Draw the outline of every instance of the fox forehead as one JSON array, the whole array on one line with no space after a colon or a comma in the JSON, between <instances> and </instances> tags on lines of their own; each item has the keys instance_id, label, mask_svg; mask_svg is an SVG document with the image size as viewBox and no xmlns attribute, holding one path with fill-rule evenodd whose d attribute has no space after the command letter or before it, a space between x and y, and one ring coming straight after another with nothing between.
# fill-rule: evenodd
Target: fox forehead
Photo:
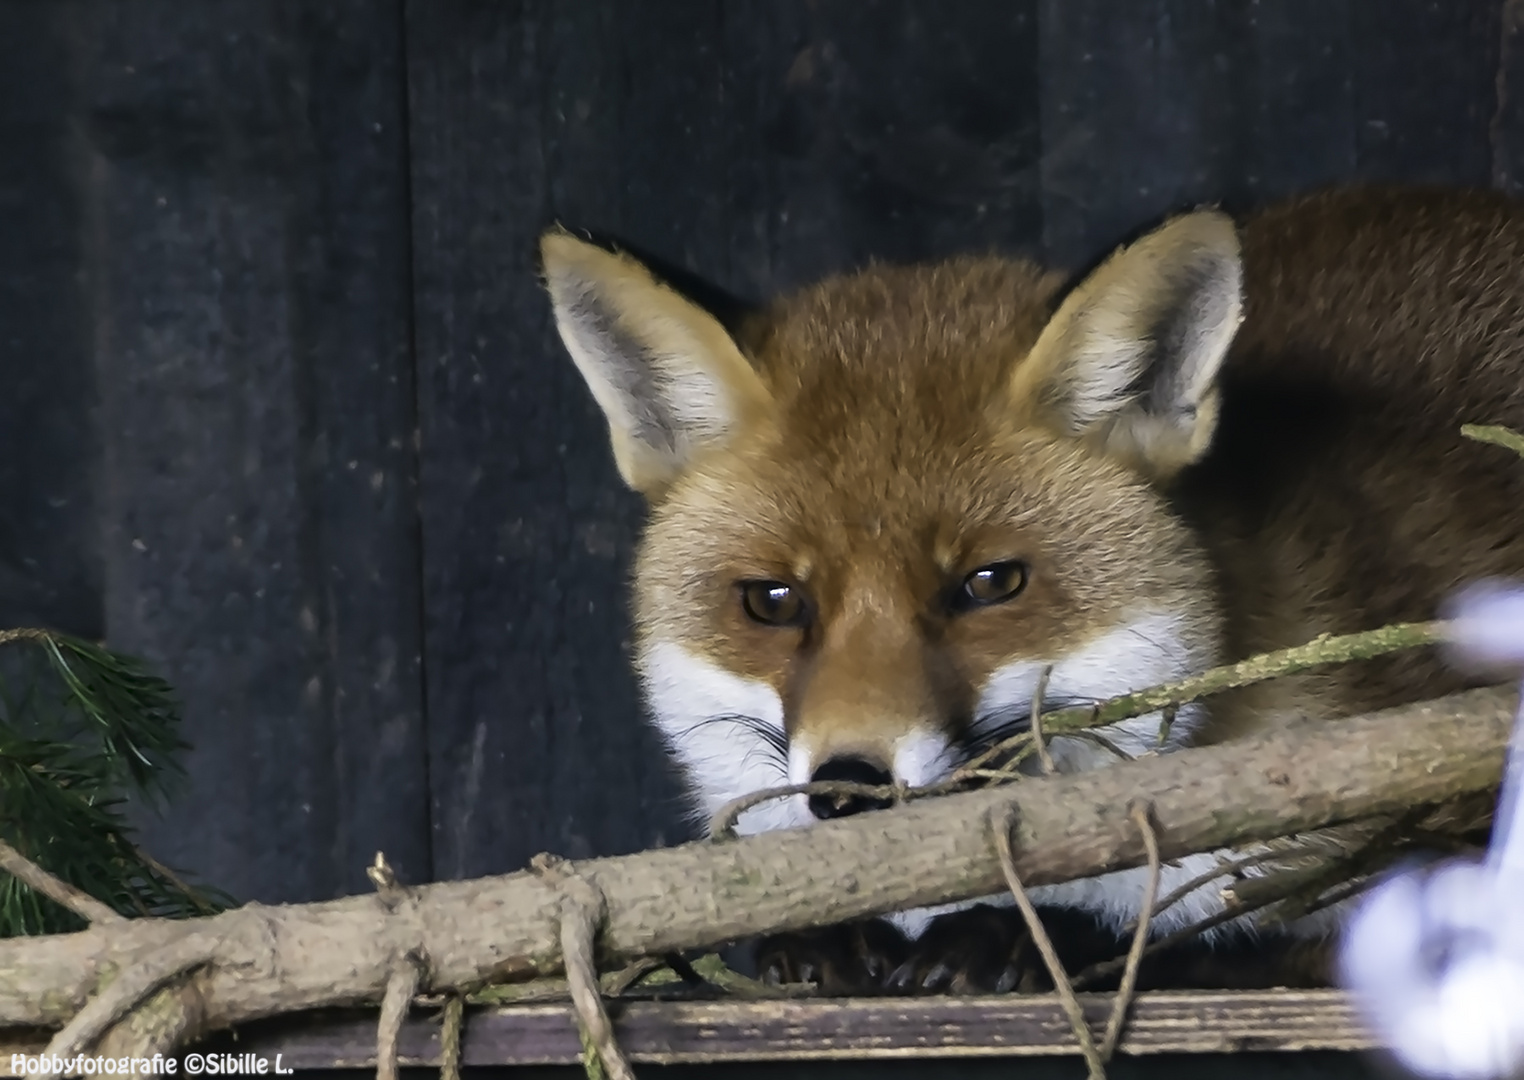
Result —
<instances>
[{"instance_id":1,"label":"fox forehead","mask_svg":"<svg viewBox=\"0 0 1524 1080\"><path fill-rule=\"evenodd\" d=\"M993 418L992 405L1006 393L1012 368L1028 353L1048 319L1062 279L1020 259L962 258L930 266L876 267L828 280L779 300L741 326L736 338L770 393L779 438L770 451L792 448L824 460L849 452L907 466L941 466L938 456L954 455Z\"/></svg>"}]
</instances>

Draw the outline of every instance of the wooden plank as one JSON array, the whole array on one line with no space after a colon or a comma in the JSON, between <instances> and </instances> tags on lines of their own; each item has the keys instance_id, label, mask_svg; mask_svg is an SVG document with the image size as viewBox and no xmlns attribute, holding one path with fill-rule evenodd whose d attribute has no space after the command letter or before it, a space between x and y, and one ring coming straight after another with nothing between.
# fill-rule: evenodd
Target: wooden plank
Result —
<instances>
[{"instance_id":1,"label":"wooden plank","mask_svg":"<svg viewBox=\"0 0 1524 1080\"><path fill-rule=\"evenodd\" d=\"M73 120L84 140L81 196L104 464L100 478L107 634L112 645L146 656L178 689L185 707L190 785L165 818L142 814L144 842L158 857L248 900L312 900L369 889L362 868L383 848L404 877L425 877L429 863L419 684L406 196L399 8L395 2L324 0L320 3L148 0L140 4L84 3L60 9L81 100Z\"/></svg>"},{"instance_id":2,"label":"wooden plank","mask_svg":"<svg viewBox=\"0 0 1524 1080\"><path fill-rule=\"evenodd\" d=\"M1524 194L1524 0L1504 0L1499 20L1499 54L1496 84L1497 101L1489 132L1492 154L1492 182L1495 187L1516 197Z\"/></svg>"},{"instance_id":3,"label":"wooden plank","mask_svg":"<svg viewBox=\"0 0 1524 1080\"><path fill-rule=\"evenodd\" d=\"M415 265L430 754L435 826L435 877L465 877L516 869L547 847L573 857L634 850L683 836L679 796L655 736L642 721L629 657L625 586L639 502L621 486L611 464L603 422L574 369L560 352L535 265L537 234L559 216L585 227L617 228L619 191L627 179L616 156L590 163L584 155L606 146L620 120L617 28L605 6L523 2L486 5L428 0L407 5L415 239ZM548 173L547 159L576 163L557 172L559 188Z\"/></svg>"},{"instance_id":4,"label":"wooden plank","mask_svg":"<svg viewBox=\"0 0 1524 1080\"><path fill-rule=\"evenodd\" d=\"M1365 180L1483 185L1492 182L1489 125L1495 113L1500 0L1401 0L1383 5L1347 0L1284 0L1275 4L1153 0L1119 6L1096 0L1051 0L1042 7L1043 178L1046 251L1060 265L1079 265L1096 258L1125 237L1170 212L1206 200L1241 207L1332 183Z\"/></svg>"},{"instance_id":5,"label":"wooden plank","mask_svg":"<svg viewBox=\"0 0 1524 1080\"><path fill-rule=\"evenodd\" d=\"M1252 43L1242 5L1196 0L1141 0L1123 5L1100 0L1045 0L1040 7L1044 238L1046 256L1058 266L1075 267L1092 261L1137 230L1168 213L1198 203L1239 197L1243 186L1240 95L1245 92Z\"/></svg>"},{"instance_id":6,"label":"wooden plank","mask_svg":"<svg viewBox=\"0 0 1524 1080\"><path fill-rule=\"evenodd\" d=\"M1273 4L1254 4L1245 14L1246 41L1235 76L1237 108L1235 150L1241 201L1259 203L1346 180L1359 175L1355 88L1360 43L1351 36L1351 6L1360 0L1282 0Z\"/></svg>"},{"instance_id":7,"label":"wooden plank","mask_svg":"<svg viewBox=\"0 0 1524 1080\"><path fill-rule=\"evenodd\" d=\"M1376 5L1354 2L1350 6L1354 95L1359 175L1366 179L1485 186L1492 181L1492 155L1488 129L1495 113L1501 0L1398 0Z\"/></svg>"},{"instance_id":8,"label":"wooden plank","mask_svg":"<svg viewBox=\"0 0 1524 1080\"><path fill-rule=\"evenodd\" d=\"M1071 1027L1054 995L853 999L758 1002L628 1002L611 1007L620 1044L633 1061L657 1064L1045 1056L1077 1054ZM1121 1052L1129 1056L1371 1049L1373 1044L1340 991L1215 992L1151 992L1138 995ZM536 1005L470 1010L462 1041L463 1066L575 1064L581 1047L573 1015L565 1005ZM342 1016L313 1016L247 1026L238 1032L239 1050L274 1055L297 1068L374 1068L375 1016L356 1013ZM438 1018L424 1015L406 1023L400 1041L401 1064L422 1067L438 1066ZM1082 995L1087 1018L1097 1031L1105 1027L1112 995Z\"/></svg>"},{"instance_id":9,"label":"wooden plank","mask_svg":"<svg viewBox=\"0 0 1524 1080\"><path fill-rule=\"evenodd\" d=\"M642 505L619 485L601 419L555 338L533 266L535 236L552 219L605 236L722 291L754 299L872 256L900 258L1037 242L1035 26L1030 2L959 4L933 19L912 0L866 4L697 2L651 5L468 4L433 0L408 4L414 174L431 747L440 877L512 870L544 847L575 856L626 851L687 836L677 788L643 719L629 665L625 584Z\"/></svg>"},{"instance_id":10,"label":"wooden plank","mask_svg":"<svg viewBox=\"0 0 1524 1080\"><path fill-rule=\"evenodd\" d=\"M91 421L96 401L87 292L78 270L81 262L79 149L72 122L77 107L67 44L59 30L57 5L0 4L0 233L0 362L6 375L0 401L0 507L0 626L46 625L94 638L102 634L101 575L93 483L100 446Z\"/></svg>"},{"instance_id":11,"label":"wooden plank","mask_svg":"<svg viewBox=\"0 0 1524 1080\"><path fill-rule=\"evenodd\" d=\"M773 68L756 73L769 92L758 103L764 122L765 155L752 150L741 159L770 178L775 287L799 284L876 259L898 262L928 260L963 251L1001 250L1037 254L1041 239L1038 24L1037 0L984 0L931 7L913 0L880 0L865 3L765 4L744 23L747 34L773 35Z\"/></svg>"}]
</instances>

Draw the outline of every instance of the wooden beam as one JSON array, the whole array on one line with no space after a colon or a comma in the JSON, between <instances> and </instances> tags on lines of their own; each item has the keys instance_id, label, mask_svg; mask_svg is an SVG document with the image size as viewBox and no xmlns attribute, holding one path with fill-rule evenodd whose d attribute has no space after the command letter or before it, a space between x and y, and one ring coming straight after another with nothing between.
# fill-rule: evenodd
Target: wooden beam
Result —
<instances>
[{"instance_id":1,"label":"wooden beam","mask_svg":"<svg viewBox=\"0 0 1524 1080\"><path fill-rule=\"evenodd\" d=\"M816 999L783 1001L631 1002L610 1004L620 1043L633 1062L660 1064L754 1061L1065 1055L1078 1052L1067 1019L1053 995L1008 995L979 997ZM1324 1050L1351 1051L1375 1048L1342 991L1280 991L1244 992L1149 992L1138 995L1121 1052L1127 1055ZM303 1069L374 1069L377 1020L372 1010L304 1014L243 1025L236 1034L216 1036L203 1050L282 1055L282 1066ZM564 1003L469 1009L462 1041L463 1066L575 1065L581 1048L570 1007ZM416 1008L400 1034L400 1066L438 1067L439 1025L436 1013ZM1103 1029L1112 1001L1111 994L1080 995L1095 1030ZM8 1075L9 1055L21 1047L0 1046L0 1076Z\"/></svg>"}]
</instances>

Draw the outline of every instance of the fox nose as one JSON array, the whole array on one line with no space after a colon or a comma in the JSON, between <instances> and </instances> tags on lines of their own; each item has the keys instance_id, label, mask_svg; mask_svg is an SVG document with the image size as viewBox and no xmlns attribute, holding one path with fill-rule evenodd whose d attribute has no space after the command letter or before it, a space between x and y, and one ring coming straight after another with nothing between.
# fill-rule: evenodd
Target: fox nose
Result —
<instances>
[{"instance_id":1,"label":"fox nose","mask_svg":"<svg viewBox=\"0 0 1524 1080\"><path fill-rule=\"evenodd\" d=\"M891 774L880 766L858 757L834 757L821 764L812 775L811 782L840 781L877 786L888 785L894 782ZM811 794L808 799L809 810L818 820L849 816L866 810L886 808L892 804L892 799L856 794Z\"/></svg>"}]
</instances>

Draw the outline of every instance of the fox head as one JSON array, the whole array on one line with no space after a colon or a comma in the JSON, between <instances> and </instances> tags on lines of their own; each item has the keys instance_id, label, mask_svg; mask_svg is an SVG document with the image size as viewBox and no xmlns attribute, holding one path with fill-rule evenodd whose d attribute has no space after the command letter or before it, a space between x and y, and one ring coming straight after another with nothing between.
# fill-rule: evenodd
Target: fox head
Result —
<instances>
[{"instance_id":1,"label":"fox head","mask_svg":"<svg viewBox=\"0 0 1524 1080\"><path fill-rule=\"evenodd\" d=\"M964 258L919 268L872 267L777 300L730 331L631 259L552 230L542 238L543 268L561 337L607 420L618 470L651 507L634 570L638 663L654 718L687 773L702 814L761 788L828 778L921 785L941 779L972 753L1029 724L1034 692L1046 672L1045 706L1092 702L1198 671L1212 663L1219 629L1209 566L1190 530L1171 511L1163 485L1207 450L1217 415L1216 375L1240 320L1241 265L1234 225L1215 210L1182 215L1112 256L1066 294L1060 277L1018 259ZM865 808L864 801L795 797L751 809L737 825L743 833L790 826ZM1057 738L1050 749L1061 770L1091 767L1114 755L1093 739ZM1100 733L1125 754L1156 744L1159 718L1145 717ZM1194 715L1180 715L1170 741L1188 740Z\"/></svg>"}]
</instances>

